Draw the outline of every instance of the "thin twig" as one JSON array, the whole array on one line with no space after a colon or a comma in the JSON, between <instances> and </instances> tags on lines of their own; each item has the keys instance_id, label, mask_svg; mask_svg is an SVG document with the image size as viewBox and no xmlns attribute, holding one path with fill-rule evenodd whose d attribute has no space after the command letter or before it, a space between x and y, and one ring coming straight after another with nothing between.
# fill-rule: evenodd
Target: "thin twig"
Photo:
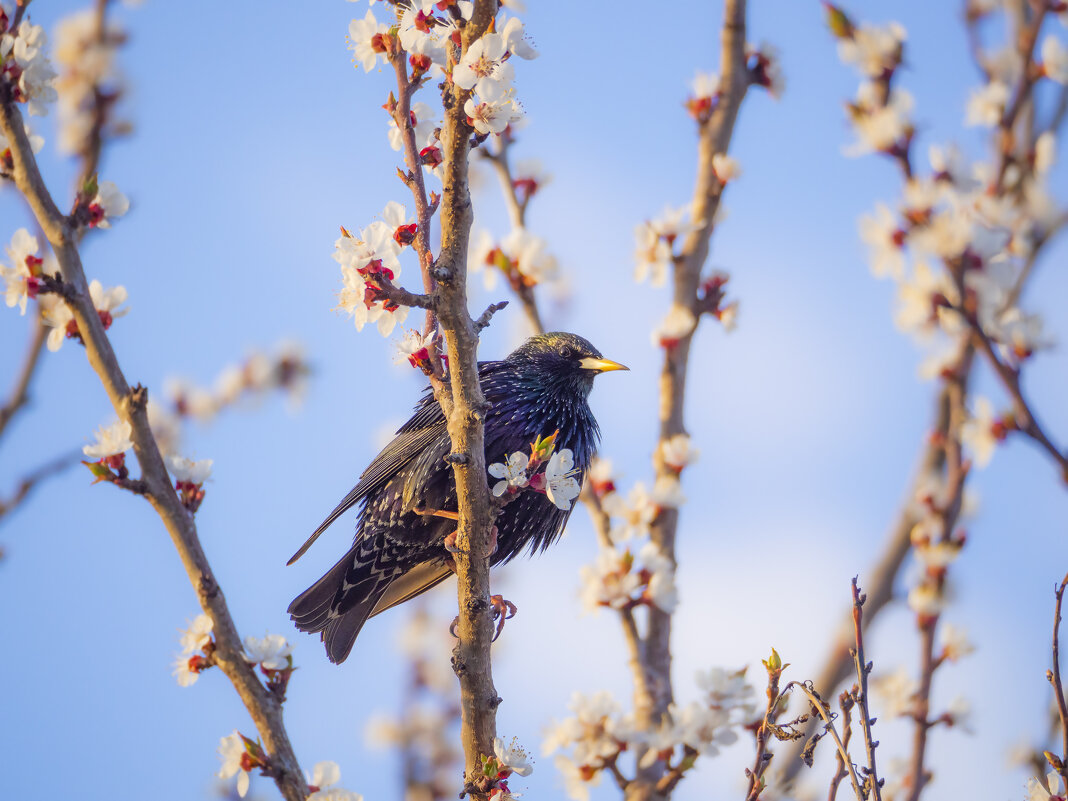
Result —
<instances>
[{"instance_id":1,"label":"thin twig","mask_svg":"<svg viewBox=\"0 0 1068 801\"><path fill-rule=\"evenodd\" d=\"M4 432L7 425L14 416L27 402L29 398L29 387L40 359L48 333L48 329L45 325L39 313L34 313L33 318L33 331L31 335L30 345L8 402L0 410L0 437Z\"/></svg>"},{"instance_id":2,"label":"thin twig","mask_svg":"<svg viewBox=\"0 0 1068 801\"><path fill-rule=\"evenodd\" d=\"M25 501L33 490L44 480L64 472L71 467L78 464L82 457L81 451L76 451L55 458L36 468L19 480L15 490L7 500L0 500L0 519L14 511L19 505Z\"/></svg>"},{"instance_id":3,"label":"thin twig","mask_svg":"<svg viewBox=\"0 0 1068 801\"><path fill-rule=\"evenodd\" d=\"M852 580L853 613L855 636L855 659L858 682L858 691L855 695L856 704L860 717L868 763L867 774L870 781L871 797L875 801L881 801L881 784L878 778L875 755L875 749L878 743L873 740L871 729L872 720L868 706L868 679L872 666L866 662L863 641L863 608L866 598L859 590L856 576Z\"/></svg>"},{"instance_id":4,"label":"thin twig","mask_svg":"<svg viewBox=\"0 0 1068 801\"><path fill-rule=\"evenodd\" d=\"M1059 662L1059 630L1061 619L1062 602L1068 582L1068 573L1062 581L1055 591L1055 608L1052 644L1052 670L1046 675L1054 690L1054 699L1059 713L1062 745L1062 750L1058 772L1068 787L1068 756L1068 708L1063 687Z\"/></svg>"},{"instance_id":5,"label":"thin twig","mask_svg":"<svg viewBox=\"0 0 1068 801\"><path fill-rule=\"evenodd\" d=\"M846 768L857 801L866 801L858 778L855 767L849 755L848 750L838 733L831 716L821 698L808 684L800 682L791 682L781 691L785 694L794 687L800 689L807 697L814 711L823 719L825 731L830 734L835 742L839 756Z\"/></svg>"}]
</instances>

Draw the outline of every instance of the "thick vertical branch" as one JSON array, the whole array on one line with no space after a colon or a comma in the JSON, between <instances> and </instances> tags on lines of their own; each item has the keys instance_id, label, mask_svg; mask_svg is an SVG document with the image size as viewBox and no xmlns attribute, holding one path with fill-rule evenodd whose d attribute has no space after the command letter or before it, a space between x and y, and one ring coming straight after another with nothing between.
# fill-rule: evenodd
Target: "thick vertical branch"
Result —
<instances>
[{"instance_id":1,"label":"thick vertical branch","mask_svg":"<svg viewBox=\"0 0 1068 801\"><path fill-rule=\"evenodd\" d=\"M465 755L465 790L483 798L489 787L479 784L481 756L493 754L496 708L500 702L493 684L490 657L493 631L489 584L489 557L493 515L487 482L483 428L486 406L479 381L476 358L478 333L467 309L467 255L473 215L467 178L471 131L463 107L469 92L452 85L445 90L445 127L443 133L444 176L441 209L442 245L435 271L437 280L438 318L447 342L449 361L449 393L439 393L453 449L452 461L457 489L459 518L455 562L458 581L459 620L456 629L458 641L454 654L454 666L460 682L462 737ZM496 13L496 0L478 0L472 18L462 31L463 50L486 32Z\"/></svg>"},{"instance_id":2,"label":"thick vertical branch","mask_svg":"<svg viewBox=\"0 0 1068 801\"><path fill-rule=\"evenodd\" d=\"M307 794L307 786L284 727L280 702L259 681L252 666L245 661L241 641L221 591L200 544L192 516L185 510L172 486L147 419L147 391L140 386L130 389L90 297L77 245L77 230L56 206L43 181L24 130L22 116L14 104L4 97L0 103L0 130L11 144L15 183L27 201L56 254L64 284L72 290L67 301L84 342L89 362L103 385L118 417L131 425L135 453L141 468L145 495L159 515L171 537L205 613L212 619L216 643L215 662L232 682L255 723L275 771L275 780L286 801L303 801Z\"/></svg>"},{"instance_id":3,"label":"thick vertical branch","mask_svg":"<svg viewBox=\"0 0 1068 801\"><path fill-rule=\"evenodd\" d=\"M675 262L673 303L692 311L697 319L698 290L701 271L707 256L723 186L713 167L713 156L727 152L742 101L750 84L746 61L746 0L727 0L721 38L721 95L712 117L700 127L697 176L692 205L693 228ZM651 699L651 705L635 708L636 723L641 728L656 728L673 700L671 677L671 615L651 606L648 628L644 642L645 672L634 679L647 681L646 690L635 695ZM689 355L693 335L693 331L672 347L666 349L660 379L660 441L685 432L684 404ZM675 541L679 512L674 509L663 509L651 527L651 539L666 558L675 563ZM653 797L657 772L663 767L655 764L639 773L640 781L633 782L627 792L628 801ZM671 469L657 456L655 465L658 477L669 475Z\"/></svg>"}]
</instances>

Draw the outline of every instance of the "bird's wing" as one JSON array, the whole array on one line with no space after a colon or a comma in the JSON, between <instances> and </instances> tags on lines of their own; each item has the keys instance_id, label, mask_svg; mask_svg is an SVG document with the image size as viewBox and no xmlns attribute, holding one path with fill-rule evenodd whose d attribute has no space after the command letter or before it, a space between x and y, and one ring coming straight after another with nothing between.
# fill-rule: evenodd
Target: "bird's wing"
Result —
<instances>
[{"instance_id":1,"label":"bird's wing","mask_svg":"<svg viewBox=\"0 0 1068 801\"><path fill-rule=\"evenodd\" d=\"M373 617L422 593L436 586L454 573L448 566L439 562L427 562L417 566L391 582L386 590L378 599L368 617Z\"/></svg>"},{"instance_id":2,"label":"bird's wing","mask_svg":"<svg viewBox=\"0 0 1068 801\"><path fill-rule=\"evenodd\" d=\"M437 410L437 420L432 414L426 414L423 421L418 420L424 416L422 408L400 431L364 472L359 482L332 511L286 564L291 565L301 557L315 541L337 518L363 498L383 485L426 447L445 432L445 421L436 402L431 399ZM417 421L426 422L424 426L413 426Z\"/></svg>"}]
</instances>

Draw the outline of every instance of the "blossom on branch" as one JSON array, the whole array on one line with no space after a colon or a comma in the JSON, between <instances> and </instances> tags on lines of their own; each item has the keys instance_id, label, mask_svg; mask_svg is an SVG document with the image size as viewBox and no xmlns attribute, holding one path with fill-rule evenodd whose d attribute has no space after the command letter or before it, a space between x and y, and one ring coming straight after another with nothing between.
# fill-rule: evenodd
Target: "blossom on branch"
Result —
<instances>
[{"instance_id":1,"label":"blossom on branch","mask_svg":"<svg viewBox=\"0 0 1068 801\"><path fill-rule=\"evenodd\" d=\"M55 100L57 96L54 84L56 74L45 52L48 38L42 26L32 24L23 18L16 30L4 31L0 27L0 81L7 83L12 97L17 102L26 104L30 116L45 116L48 111L47 104ZM7 15L0 12L0 23L7 25Z\"/></svg>"},{"instance_id":2,"label":"blossom on branch","mask_svg":"<svg viewBox=\"0 0 1068 801\"><path fill-rule=\"evenodd\" d=\"M95 433L96 441L90 445L83 446L83 453L90 458L102 460L112 457L121 455L134 446L131 439L132 429L131 424L125 420L119 420L109 426L100 426Z\"/></svg>"},{"instance_id":3,"label":"blossom on branch","mask_svg":"<svg viewBox=\"0 0 1068 801\"><path fill-rule=\"evenodd\" d=\"M37 256L39 245L37 239L24 228L20 228L14 234L6 252L12 266L8 267L0 262L0 276L5 280L5 301L8 307L18 306L21 314L25 314L28 299L36 298L41 285L42 266L43 260Z\"/></svg>"},{"instance_id":4,"label":"blossom on branch","mask_svg":"<svg viewBox=\"0 0 1068 801\"><path fill-rule=\"evenodd\" d=\"M306 801L362 801L363 796L357 793L345 790L336 786L340 782L341 776L340 769L336 762L328 761L315 763L309 785L310 794Z\"/></svg>"},{"instance_id":5,"label":"blossom on branch","mask_svg":"<svg viewBox=\"0 0 1068 801\"><path fill-rule=\"evenodd\" d=\"M529 460L526 454L521 452L516 452L509 455L504 463L496 463L488 465L488 471L491 476L500 479L492 488L493 495L499 497L507 492L523 488L529 483L527 472Z\"/></svg>"},{"instance_id":6,"label":"blossom on branch","mask_svg":"<svg viewBox=\"0 0 1068 801\"><path fill-rule=\"evenodd\" d=\"M363 19L355 19L351 21L348 29L349 49L353 51L355 57L353 62L360 64L366 72L371 72L381 56L382 63L389 63L389 50L392 37L390 26L378 22L370 8Z\"/></svg>"}]
</instances>

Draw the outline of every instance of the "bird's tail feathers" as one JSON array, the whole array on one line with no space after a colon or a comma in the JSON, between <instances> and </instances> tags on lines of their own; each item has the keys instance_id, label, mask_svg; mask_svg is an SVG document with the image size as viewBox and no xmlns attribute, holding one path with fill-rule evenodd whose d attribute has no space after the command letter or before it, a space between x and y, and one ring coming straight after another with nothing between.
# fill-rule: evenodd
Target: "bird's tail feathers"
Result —
<instances>
[{"instance_id":1,"label":"bird's tail feathers","mask_svg":"<svg viewBox=\"0 0 1068 801\"><path fill-rule=\"evenodd\" d=\"M287 610L299 630L313 633L320 632L331 662L340 663L346 659L361 628L371 614L379 599L397 575L395 571L381 571L372 554L370 561L361 559L363 549L359 543L319 580L293 600Z\"/></svg>"}]
</instances>

